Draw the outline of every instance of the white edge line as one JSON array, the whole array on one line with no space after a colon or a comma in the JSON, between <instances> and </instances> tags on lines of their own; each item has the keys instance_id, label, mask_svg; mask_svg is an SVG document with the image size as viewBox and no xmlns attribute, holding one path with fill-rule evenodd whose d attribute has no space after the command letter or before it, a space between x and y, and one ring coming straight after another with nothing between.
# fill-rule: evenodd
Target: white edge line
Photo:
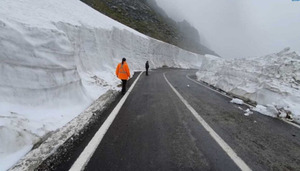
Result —
<instances>
[{"instance_id":1,"label":"white edge line","mask_svg":"<svg viewBox=\"0 0 300 171\"><path fill-rule=\"evenodd\" d=\"M199 85L200 85L211 90L215 92L231 99L233 98L229 96L220 92L209 87L203 84L201 84L201 83L194 80L188 77L190 76L186 75L186 79L187 78L192 81ZM284 122L296 127L300 129L300 125L297 124L287 120L283 118L278 118L283 121L284 121ZM251 108L255 108L255 106L248 104L244 102L244 105L246 105Z\"/></svg>"},{"instance_id":2,"label":"white edge line","mask_svg":"<svg viewBox=\"0 0 300 171\"><path fill-rule=\"evenodd\" d=\"M287 120L284 118L280 118L281 120L289 124L298 128L299 129L300 129L300 125L297 125L297 124Z\"/></svg>"},{"instance_id":3,"label":"white edge line","mask_svg":"<svg viewBox=\"0 0 300 171\"><path fill-rule=\"evenodd\" d=\"M98 146L109 128L112 123L117 115L122 106L132 90L135 85L139 79L143 72L141 72L130 88L117 105L96 133L92 139L86 147L69 170L70 171L80 171L84 170L84 169L87 164Z\"/></svg>"},{"instance_id":4,"label":"white edge line","mask_svg":"<svg viewBox=\"0 0 300 171\"><path fill-rule=\"evenodd\" d=\"M251 171L250 167L241 159L227 143L210 127L205 121L194 109L179 93L171 84L166 77L164 72L164 77L167 82L172 89L180 99L191 112L194 116L199 122L208 132L212 137L220 146L228 155L234 162L242 171Z\"/></svg>"}]
</instances>

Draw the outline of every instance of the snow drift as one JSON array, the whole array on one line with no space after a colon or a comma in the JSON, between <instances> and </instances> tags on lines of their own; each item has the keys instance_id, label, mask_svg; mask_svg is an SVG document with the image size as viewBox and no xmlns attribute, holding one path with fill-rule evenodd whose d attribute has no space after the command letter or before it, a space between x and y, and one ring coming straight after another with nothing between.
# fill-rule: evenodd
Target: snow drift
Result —
<instances>
[{"instance_id":1,"label":"snow drift","mask_svg":"<svg viewBox=\"0 0 300 171\"><path fill-rule=\"evenodd\" d=\"M257 58L243 59L226 60L216 57L207 54L197 75L198 79L208 83L225 91L257 102L259 104L255 110L274 117L280 116L285 118L287 114L291 114L296 122L300 123L300 57L297 53L292 51L288 47L281 52Z\"/></svg>"},{"instance_id":2,"label":"snow drift","mask_svg":"<svg viewBox=\"0 0 300 171\"><path fill-rule=\"evenodd\" d=\"M203 56L185 51L179 48L145 36L103 15L87 6L78 0L53 0L49 1L43 0L1 0L0 5L0 114L0 170L6 170L23 155L31 149L34 143L47 133L61 127L71 120L86 108L96 99L110 89L115 89L119 81L115 76L115 68L122 58L126 57L131 71L143 69L145 61L149 61L151 69L165 66L187 68L199 67Z\"/></svg>"}]
</instances>

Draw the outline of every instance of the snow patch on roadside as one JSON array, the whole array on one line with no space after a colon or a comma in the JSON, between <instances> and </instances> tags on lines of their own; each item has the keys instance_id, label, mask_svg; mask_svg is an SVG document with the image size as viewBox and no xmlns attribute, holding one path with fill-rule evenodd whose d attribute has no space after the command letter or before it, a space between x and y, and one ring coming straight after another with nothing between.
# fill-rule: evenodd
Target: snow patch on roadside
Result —
<instances>
[{"instance_id":1,"label":"snow patch on roadside","mask_svg":"<svg viewBox=\"0 0 300 171\"><path fill-rule=\"evenodd\" d=\"M261 105L257 105L256 107L251 110L253 110L265 115L273 117L277 117L277 113L278 113L277 109L272 105L267 105L265 106Z\"/></svg>"},{"instance_id":2,"label":"snow patch on roadside","mask_svg":"<svg viewBox=\"0 0 300 171\"><path fill-rule=\"evenodd\" d=\"M241 105L244 104L244 101L240 99L236 98L233 98L230 102L232 103Z\"/></svg>"},{"instance_id":3,"label":"snow patch on roadside","mask_svg":"<svg viewBox=\"0 0 300 171\"><path fill-rule=\"evenodd\" d=\"M254 113L249 109L247 109L243 112L245 112L244 115L246 116L248 116Z\"/></svg>"}]
</instances>

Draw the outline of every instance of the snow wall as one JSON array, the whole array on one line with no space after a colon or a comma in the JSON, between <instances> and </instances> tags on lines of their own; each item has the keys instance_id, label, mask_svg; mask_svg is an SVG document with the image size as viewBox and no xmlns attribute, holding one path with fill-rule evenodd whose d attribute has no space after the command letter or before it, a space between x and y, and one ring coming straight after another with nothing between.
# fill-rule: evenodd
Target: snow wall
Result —
<instances>
[{"instance_id":1,"label":"snow wall","mask_svg":"<svg viewBox=\"0 0 300 171\"><path fill-rule=\"evenodd\" d=\"M225 91L257 102L259 105L254 109L264 114L276 117L285 117L289 114L291 114L295 122L300 123L300 57L297 53L292 51L288 47L281 52L257 58L226 60L206 54L201 67L197 74L198 79L208 83Z\"/></svg>"},{"instance_id":2,"label":"snow wall","mask_svg":"<svg viewBox=\"0 0 300 171\"><path fill-rule=\"evenodd\" d=\"M97 91L97 86L101 88L108 86L113 86L117 84L117 80L115 76L115 68L123 57L127 58L127 62L132 72L135 70L144 70L145 61L149 61L151 68L158 68L164 66L183 68L200 68L202 56L181 49L172 45L164 43L155 39L142 37L127 30L121 30L117 28L109 30L98 28L91 28L84 26L76 26L61 22L57 23L53 23L57 28L56 30L52 29L33 28L23 23L9 23L0 20L0 33L1 41L0 45L1 57L0 101L8 103L36 106L55 103L64 106L66 101L72 99L76 101L80 104L82 102L95 100L101 93Z\"/></svg>"},{"instance_id":3,"label":"snow wall","mask_svg":"<svg viewBox=\"0 0 300 171\"><path fill-rule=\"evenodd\" d=\"M183 68L199 68L203 56L186 51L174 46L148 37L103 15L77 0L53 0L49 1L43 0L2 0L0 4L0 134L0 170L6 170L31 149L33 145L44 135L63 126L79 114L100 96L110 89L120 89L116 87L120 82L115 75L115 68L124 56L127 61L133 75L133 70L144 70L145 63L148 59L151 69L165 66Z\"/></svg>"}]
</instances>

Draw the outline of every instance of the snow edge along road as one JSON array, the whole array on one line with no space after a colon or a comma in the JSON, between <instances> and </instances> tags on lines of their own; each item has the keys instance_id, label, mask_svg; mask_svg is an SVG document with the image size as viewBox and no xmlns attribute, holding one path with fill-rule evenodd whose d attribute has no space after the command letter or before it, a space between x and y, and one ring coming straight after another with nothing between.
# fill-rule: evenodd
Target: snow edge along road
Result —
<instances>
[{"instance_id":1,"label":"snow edge along road","mask_svg":"<svg viewBox=\"0 0 300 171\"><path fill-rule=\"evenodd\" d=\"M220 146L226 153L234 162L241 170L246 171L251 171L250 167L241 159L227 143L210 127L205 121L195 110L180 94L172 85L168 80L165 75L165 73L163 73L164 78L171 88L179 98L190 111L199 122L208 132L211 136Z\"/></svg>"},{"instance_id":2,"label":"snow edge along road","mask_svg":"<svg viewBox=\"0 0 300 171\"><path fill-rule=\"evenodd\" d=\"M117 93L115 91L109 90L90 105L87 109L82 112L63 127L58 129L48 137L44 137L45 141L41 140L41 144L33 144L37 147L30 151L18 161L8 170L11 171L35 170L42 166L42 163L56 154L60 155L59 148L64 148L66 142L71 139L72 142L74 137L79 136L81 131L84 131L88 124L90 124L89 120L94 116L94 112L98 111L102 111L106 108L105 105L111 103L113 99L115 99Z\"/></svg>"},{"instance_id":3,"label":"snow edge along road","mask_svg":"<svg viewBox=\"0 0 300 171\"><path fill-rule=\"evenodd\" d=\"M226 94L220 92L214 89L199 82L198 82L195 80L189 77L188 73L186 76L186 78L187 78L197 84L204 87L217 93L226 97L230 99L232 99L234 98ZM276 117L281 120L282 120L282 121L300 129L300 125L297 124L287 120L288 119L280 118ZM252 105L245 102L244 101L244 105L248 106L250 108L254 108L256 107Z\"/></svg>"},{"instance_id":4,"label":"snow edge along road","mask_svg":"<svg viewBox=\"0 0 300 171\"><path fill-rule=\"evenodd\" d=\"M79 171L84 170L85 167L89 161L95 151L102 140L104 136L108 130L110 126L119 112L121 108L125 102L130 93L139 79L143 73L142 71L129 89L108 117L103 124L96 133L92 139L89 143L85 148L84 150L77 159L69 170L70 171Z\"/></svg>"}]
</instances>

